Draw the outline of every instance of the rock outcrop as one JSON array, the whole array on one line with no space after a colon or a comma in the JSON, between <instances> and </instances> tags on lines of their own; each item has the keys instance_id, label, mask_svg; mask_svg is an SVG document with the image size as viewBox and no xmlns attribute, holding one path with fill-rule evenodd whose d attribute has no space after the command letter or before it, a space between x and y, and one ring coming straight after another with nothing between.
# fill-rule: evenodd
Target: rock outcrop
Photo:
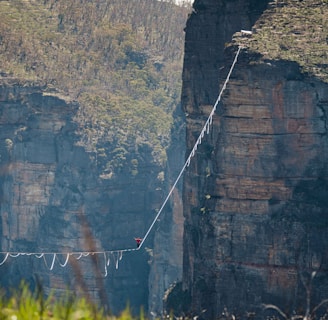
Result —
<instances>
[{"instance_id":1,"label":"rock outcrop","mask_svg":"<svg viewBox=\"0 0 328 320\"><path fill-rule=\"evenodd\" d=\"M266 312L275 312L261 309L262 304L273 304L288 314L303 314L328 297L328 274L327 235L328 219L327 202L328 180L327 161L328 151L327 128L328 84L319 77L304 73L296 61L262 59L261 53L248 50L246 41L237 39L234 44L245 43L217 113L213 120L213 127L200 146L185 176L183 200L185 221L183 282L170 297L179 297L179 302L168 299L168 308L176 307L205 319L212 319L232 313L241 318L254 317L265 318ZM182 102L187 118L187 148L191 149L218 94L219 83L224 81L238 47L229 45L223 56L225 42L229 42L234 32L252 27L265 5L262 1L197 1L193 4L195 11L187 23ZM327 6L323 4L320 10L327 10Z\"/></svg>"}]
</instances>

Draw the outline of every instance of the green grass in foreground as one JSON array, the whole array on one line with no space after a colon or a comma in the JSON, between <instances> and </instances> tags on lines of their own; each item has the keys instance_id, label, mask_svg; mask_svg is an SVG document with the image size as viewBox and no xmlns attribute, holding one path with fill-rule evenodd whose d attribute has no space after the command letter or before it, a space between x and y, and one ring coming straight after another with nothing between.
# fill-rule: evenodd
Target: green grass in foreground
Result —
<instances>
[{"instance_id":1,"label":"green grass in foreground","mask_svg":"<svg viewBox=\"0 0 328 320\"><path fill-rule=\"evenodd\" d=\"M18 290L13 291L7 299L3 293L0 297L0 319L3 320L56 320L106 320L141 320L145 319L142 309L139 317L132 316L129 307L124 310L119 317L109 315L101 308L83 298L77 298L67 293L62 298L56 298L52 295L45 299L42 293L33 293L26 285L22 284Z\"/></svg>"}]
</instances>

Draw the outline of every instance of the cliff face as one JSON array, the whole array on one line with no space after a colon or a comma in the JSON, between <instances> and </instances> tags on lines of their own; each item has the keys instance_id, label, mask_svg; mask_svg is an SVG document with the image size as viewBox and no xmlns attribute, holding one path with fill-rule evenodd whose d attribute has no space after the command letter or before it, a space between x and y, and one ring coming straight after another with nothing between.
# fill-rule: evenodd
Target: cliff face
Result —
<instances>
[{"instance_id":1,"label":"cliff face","mask_svg":"<svg viewBox=\"0 0 328 320\"><path fill-rule=\"evenodd\" d=\"M196 0L193 5L194 11L190 16L187 22L185 40L185 49L183 73L182 105L186 112L191 115L193 110L201 105L210 105L214 103L218 94L219 82L218 74L220 69L223 65L223 52L226 44L230 41L234 33L243 29L249 30L266 7L268 1L258 1L254 0L244 1L216 1L206 0L198 1ZM202 113L202 108L198 108L198 113Z\"/></svg>"},{"instance_id":2,"label":"cliff face","mask_svg":"<svg viewBox=\"0 0 328 320\"><path fill-rule=\"evenodd\" d=\"M328 296L327 223L328 219L327 202L328 178L327 165L327 130L328 84L316 77L303 74L297 62L289 61L261 59L261 55L247 49L246 39L239 59L213 123L212 130L199 147L195 158L185 175L183 200L185 220L184 241L184 262L182 287L188 312L213 320L225 310L245 318L248 311L261 318L265 316L260 304L274 304L289 314L293 312L305 315L307 293L311 301L311 308ZM236 16L256 18L256 14L250 15L251 2L209 1L195 1L195 11L187 23L182 103L187 114L187 148L191 149L214 102L218 94L218 82L224 80L237 48L229 46L223 59L224 42L236 30L249 29L256 20L242 18L230 28L218 28L229 16L229 4L234 6ZM249 25L239 22L248 21Z\"/></svg>"},{"instance_id":3,"label":"cliff face","mask_svg":"<svg viewBox=\"0 0 328 320\"><path fill-rule=\"evenodd\" d=\"M1 170L0 186L1 204L0 208L1 220L1 251L30 252L58 252L97 251L135 247L134 236L142 236L152 221L154 210L160 205L162 194L162 185L158 183L157 175L161 169L154 164L145 162L144 166L140 166L138 176L131 181L131 176L123 172L113 180L100 178L97 168L95 155L77 144L80 138L76 133L77 124L74 120L79 106L58 96L45 94L43 87L8 79L2 81L0 88L0 140ZM66 256L61 254L55 262L53 270L49 271L53 256L46 255L47 267L43 259L27 256L21 256L15 259L11 258L2 266L0 280L3 287L15 287L23 278L35 284L35 275L41 280L45 291L54 290L58 292L69 287L101 302L115 312L122 310L128 301L133 309L138 312L141 305L147 308L149 267L147 262L148 255L145 251L123 255L123 262L116 271L116 263L119 257L114 255L109 256L108 276L104 278L105 268L104 256L88 257L77 260L71 257L66 268L61 268L59 263L64 264ZM151 235L148 246L152 243ZM143 154L147 159L147 151Z\"/></svg>"}]
</instances>

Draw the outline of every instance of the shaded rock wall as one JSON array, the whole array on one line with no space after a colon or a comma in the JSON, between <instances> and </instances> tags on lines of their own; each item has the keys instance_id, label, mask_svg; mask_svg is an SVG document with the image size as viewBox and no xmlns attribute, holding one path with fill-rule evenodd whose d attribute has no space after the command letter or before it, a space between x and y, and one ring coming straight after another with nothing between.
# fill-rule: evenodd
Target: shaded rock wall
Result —
<instances>
[{"instance_id":1,"label":"shaded rock wall","mask_svg":"<svg viewBox=\"0 0 328 320\"><path fill-rule=\"evenodd\" d=\"M249 30L266 7L268 1L251 0L247 1L236 0L232 1L226 1L196 0L193 5L193 12L188 19L186 27L184 64L183 71L182 106L187 114L191 115L198 107L198 113L203 113L201 105L213 104L217 98L219 85L219 80L218 75L223 64L223 53L226 43L230 42L233 34L242 29Z\"/></svg>"},{"instance_id":2,"label":"shaded rock wall","mask_svg":"<svg viewBox=\"0 0 328 320\"><path fill-rule=\"evenodd\" d=\"M328 297L327 269L328 265L327 246L327 157L327 84L301 74L296 63L288 62L261 61L259 56L253 54L244 49L237 64L210 133L199 148L196 156L185 176L183 197L185 221L184 248L183 289L188 311L207 319L213 319L222 314L224 308L246 319L248 311L261 318L265 316L260 308L262 303L272 303L289 313L296 312L304 314L307 288L313 305ZM226 59L223 58L223 46L233 28L217 28L223 19L221 9L230 7L227 1L196 1L194 5L196 11L189 20L186 31L186 44L184 72L183 106L187 114L187 147L191 149L214 102L218 93L218 82L224 80L236 51L235 46L226 51ZM252 26L239 25L245 19L239 18L234 31ZM237 11L233 14L244 16L249 10ZM238 10L239 1L233 1L234 8ZM243 5L247 7L252 4L244 1Z\"/></svg>"},{"instance_id":3,"label":"shaded rock wall","mask_svg":"<svg viewBox=\"0 0 328 320\"><path fill-rule=\"evenodd\" d=\"M152 221L156 209L161 201L163 185L157 179L158 174L162 169L151 163L145 163L140 166L137 177L133 177L124 171L117 178L105 180L99 178L95 154L88 152L78 144L79 138L75 133L77 124L74 119L79 105L59 97L45 94L42 87L7 78L0 86L0 142L1 168L0 177L1 251L46 252L61 252L106 250L135 247L134 236L142 236ZM61 268L57 259L52 271L48 271L52 261L52 255L46 256L48 269L42 259L27 256L9 259L1 268L0 280L3 287L16 286L22 279L26 279L31 283L35 283L35 277L41 279L46 292L53 290L60 292L69 286L82 293L101 302L115 312L122 310L128 301L133 309L137 312L142 304L147 310L149 266L147 262L148 254L144 251L125 255L117 271L115 266L118 256L111 256L106 279L103 256L84 258L78 261L72 258L66 268ZM58 257L62 264L65 260L65 255ZM150 154L144 153L145 159L151 159ZM151 245L153 236L148 238Z\"/></svg>"},{"instance_id":4,"label":"shaded rock wall","mask_svg":"<svg viewBox=\"0 0 328 320\"><path fill-rule=\"evenodd\" d=\"M152 317L155 315L159 316L163 314L164 309L163 302L164 295L173 283L178 282L182 280L182 271L183 257L182 253L183 239L183 227L184 223L182 197L182 179L180 179L169 200L160 219L159 223L155 229L154 245L150 262L149 291L149 308ZM185 127L184 118L180 108L175 114L175 124L172 133L172 142L168 152L168 160L166 172L166 194L163 194L163 202L167 195L169 190L176 180L184 164L185 142Z\"/></svg>"}]
</instances>

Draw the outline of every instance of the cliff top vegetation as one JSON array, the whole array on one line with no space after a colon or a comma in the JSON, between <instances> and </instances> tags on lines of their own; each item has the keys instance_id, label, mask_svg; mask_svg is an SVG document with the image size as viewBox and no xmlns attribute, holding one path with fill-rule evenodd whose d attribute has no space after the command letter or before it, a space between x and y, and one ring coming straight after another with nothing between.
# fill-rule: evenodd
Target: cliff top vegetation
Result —
<instances>
[{"instance_id":1,"label":"cliff top vegetation","mask_svg":"<svg viewBox=\"0 0 328 320\"><path fill-rule=\"evenodd\" d=\"M317 77L323 81L328 82L328 0L279 0L270 3L268 8L257 22L253 28L253 35L246 39L236 37L236 41L243 43L252 51L261 53L263 59L274 60L286 60L298 62L304 72Z\"/></svg>"},{"instance_id":2,"label":"cliff top vegetation","mask_svg":"<svg viewBox=\"0 0 328 320\"><path fill-rule=\"evenodd\" d=\"M51 0L0 0L0 82L10 79L43 84L49 94L64 94L71 100L78 100L80 107L76 118L81 144L97 155L97 162L103 175L108 177L125 167L131 167L131 160L135 165L141 156L140 149L149 151L155 163L160 164L166 159L165 150L170 141L170 132L173 122L172 114L179 103L180 98L184 37L183 29L190 9L188 5L178 6L172 2L149 0L117 0L109 1L67 0L63 1ZM138 173L134 164L133 174Z\"/></svg>"}]
</instances>

